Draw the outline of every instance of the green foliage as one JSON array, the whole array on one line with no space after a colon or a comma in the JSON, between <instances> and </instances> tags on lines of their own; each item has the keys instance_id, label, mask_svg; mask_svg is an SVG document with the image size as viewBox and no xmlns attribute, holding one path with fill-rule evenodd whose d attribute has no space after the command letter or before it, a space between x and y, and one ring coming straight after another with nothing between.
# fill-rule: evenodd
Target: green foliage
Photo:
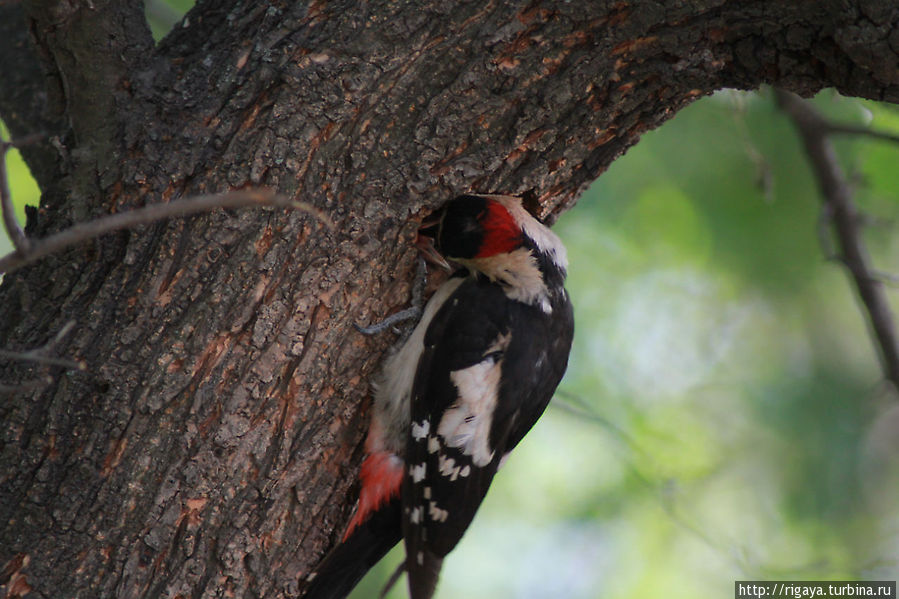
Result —
<instances>
[{"instance_id":1,"label":"green foliage","mask_svg":"<svg viewBox=\"0 0 899 599\"><path fill-rule=\"evenodd\" d=\"M39 200L40 192L18 150L12 149L6 154L6 166L10 187L10 191L19 222L24 226L25 220L25 205L37 206ZM0 236L0 255L4 255L13 250L12 244L4 229ZM0 132L5 140L9 140L9 134L2 122L0 122Z\"/></svg>"}]
</instances>

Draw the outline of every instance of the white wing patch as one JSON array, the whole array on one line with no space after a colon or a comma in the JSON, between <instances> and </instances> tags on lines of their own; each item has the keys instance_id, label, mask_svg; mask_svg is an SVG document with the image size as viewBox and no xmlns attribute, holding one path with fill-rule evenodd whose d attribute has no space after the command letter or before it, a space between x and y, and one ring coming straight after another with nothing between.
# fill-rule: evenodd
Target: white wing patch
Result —
<instances>
[{"instance_id":1,"label":"white wing patch","mask_svg":"<svg viewBox=\"0 0 899 599\"><path fill-rule=\"evenodd\" d=\"M466 477L470 474L471 470L469 465L456 464L455 459L446 457L446 456L442 454L438 456L438 470L441 475L448 477L450 481L455 481L459 477Z\"/></svg>"},{"instance_id":2,"label":"white wing patch","mask_svg":"<svg viewBox=\"0 0 899 599\"><path fill-rule=\"evenodd\" d=\"M420 441L425 438L428 434L430 429L430 423L427 419L419 423L412 422L411 432L412 436L416 441Z\"/></svg>"},{"instance_id":3,"label":"white wing patch","mask_svg":"<svg viewBox=\"0 0 899 599\"><path fill-rule=\"evenodd\" d=\"M502 359L496 354L505 350L511 338L510 333L498 337L484 354L484 359L469 367L451 372L450 377L458 392L458 399L444 414L437 428L437 432L447 446L461 449L463 453L470 456L476 466L483 467L490 463L494 456L494 451L489 445L489 436L493 413L496 406L502 367ZM441 473L445 475L453 475L454 464L447 466L441 463ZM460 471L456 468L455 475L459 475ZM446 466L449 472L442 472Z\"/></svg>"}]
</instances>

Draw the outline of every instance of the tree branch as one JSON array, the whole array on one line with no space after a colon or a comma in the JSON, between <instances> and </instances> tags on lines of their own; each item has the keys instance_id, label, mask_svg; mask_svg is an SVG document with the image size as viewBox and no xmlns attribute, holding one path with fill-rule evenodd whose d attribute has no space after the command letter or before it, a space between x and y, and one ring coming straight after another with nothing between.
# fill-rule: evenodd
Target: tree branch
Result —
<instances>
[{"instance_id":1,"label":"tree branch","mask_svg":"<svg viewBox=\"0 0 899 599\"><path fill-rule=\"evenodd\" d=\"M843 262L849 270L864 306L879 349L885 375L895 388L899 390L899 351L893 315L883 289L882 283L870 265L870 260L863 242L859 234L859 214L853 200L851 189L839 164L832 144L827 135L837 132L847 132L845 128L832 125L809 104L792 93L776 90L776 96L779 104L792 120L798 131L810 161L826 206L831 216Z\"/></svg>"},{"instance_id":2,"label":"tree branch","mask_svg":"<svg viewBox=\"0 0 899 599\"><path fill-rule=\"evenodd\" d=\"M329 228L333 228L333 224L325 214L305 203L294 201L284 196L267 191L255 190L242 190L224 193L191 197L160 204L155 204L78 224L34 243L30 243L25 251L19 249L0 258L0 273L10 273L29 263L66 248L113 231L134 227L173 217L181 217L208 211L218 208L231 209L252 206L266 206L292 208L306 212L314 216Z\"/></svg>"}]
</instances>

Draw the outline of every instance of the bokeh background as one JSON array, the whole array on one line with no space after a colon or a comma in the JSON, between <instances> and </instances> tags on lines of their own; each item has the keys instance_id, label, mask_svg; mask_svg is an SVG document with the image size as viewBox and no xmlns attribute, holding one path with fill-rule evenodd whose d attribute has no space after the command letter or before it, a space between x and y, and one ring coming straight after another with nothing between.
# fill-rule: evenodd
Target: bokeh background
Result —
<instances>
[{"instance_id":1,"label":"bokeh background","mask_svg":"<svg viewBox=\"0 0 899 599\"><path fill-rule=\"evenodd\" d=\"M445 564L437 598L527 598L614 599L732 597L734 579L898 579L899 568L899 401L884 381L878 358L854 289L838 259L814 180L793 128L767 90L754 93L726 91L695 102L616 161L554 227L570 249L569 287L575 304L577 331L569 371L548 411L499 474L472 527ZM880 272L899 276L899 144L845 135L835 140L843 167L852 177L856 200L867 218L863 237ZM899 133L899 109L824 91L814 100L817 108L835 120ZM14 151L7 158L13 196L21 218L26 204L37 204L40 192ZM398 548L365 579L352 598L374 598L402 557ZM148 2L155 33L161 36L191 3ZM894 309L899 308L895 280L889 292ZM388 596L406 597L403 582ZM8 239L0 238L0 253L12 250Z\"/></svg>"}]
</instances>

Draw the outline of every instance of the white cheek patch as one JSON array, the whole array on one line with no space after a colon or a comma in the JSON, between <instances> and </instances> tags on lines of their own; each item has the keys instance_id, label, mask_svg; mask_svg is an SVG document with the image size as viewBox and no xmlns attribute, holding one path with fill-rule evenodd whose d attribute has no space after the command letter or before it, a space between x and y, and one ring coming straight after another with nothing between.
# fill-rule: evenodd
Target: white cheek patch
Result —
<instances>
[{"instance_id":1,"label":"white cheek patch","mask_svg":"<svg viewBox=\"0 0 899 599\"><path fill-rule=\"evenodd\" d=\"M549 293L536 260L529 249L520 248L507 253L494 255L488 258L475 258L461 261L468 264L494 281L500 282L503 286L503 291L510 299L537 306L545 313L550 314L552 310L549 299Z\"/></svg>"},{"instance_id":2,"label":"white cheek patch","mask_svg":"<svg viewBox=\"0 0 899 599\"><path fill-rule=\"evenodd\" d=\"M498 337L485 353L485 359L469 367L451 372L450 377L458 392L458 400L444 413L436 432L441 436L447 446L461 449L463 453L471 457L475 466L484 467L492 461L495 452L489 445L489 436L493 413L497 404L499 385L502 372L502 359L496 359L496 353L504 351L512 337L508 334ZM448 474L441 471L443 475L452 476L452 471ZM461 471L457 470L454 475L459 475Z\"/></svg>"}]
</instances>

